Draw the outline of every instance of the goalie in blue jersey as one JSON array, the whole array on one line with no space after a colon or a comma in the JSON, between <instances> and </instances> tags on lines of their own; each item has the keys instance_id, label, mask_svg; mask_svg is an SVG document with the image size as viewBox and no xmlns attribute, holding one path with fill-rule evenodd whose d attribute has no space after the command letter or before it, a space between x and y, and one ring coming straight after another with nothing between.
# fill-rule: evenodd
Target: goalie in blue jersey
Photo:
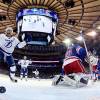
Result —
<instances>
[{"instance_id":1,"label":"goalie in blue jersey","mask_svg":"<svg viewBox=\"0 0 100 100\"><path fill-rule=\"evenodd\" d=\"M65 55L65 59L64 59L62 67L62 73L63 71L62 75L55 77L55 79L54 79L52 84L55 85L57 85L59 83L65 83L69 85L77 86L81 85L85 86L83 85L87 85L88 81L88 78L85 74L85 69L82 63L82 60L83 62L86 56L86 52L85 48L84 48L77 44L73 44L75 45L71 45L70 48L69 46Z\"/></svg>"}]
</instances>

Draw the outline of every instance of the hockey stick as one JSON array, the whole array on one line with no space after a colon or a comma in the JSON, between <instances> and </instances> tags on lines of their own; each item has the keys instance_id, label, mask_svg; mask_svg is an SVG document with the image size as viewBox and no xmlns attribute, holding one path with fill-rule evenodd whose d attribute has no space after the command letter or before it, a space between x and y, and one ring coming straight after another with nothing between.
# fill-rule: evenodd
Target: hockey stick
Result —
<instances>
[{"instance_id":1,"label":"hockey stick","mask_svg":"<svg viewBox=\"0 0 100 100\"><path fill-rule=\"evenodd\" d=\"M90 61L89 55L86 43L83 33L83 27L80 32L81 36L82 36L82 40L86 51L88 63L89 63L90 75L90 79L89 83L90 85L93 81L93 77L92 79L93 74L92 67ZM91 80L92 80L92 81L91 82Z\"/></svg>"}]
</instances>

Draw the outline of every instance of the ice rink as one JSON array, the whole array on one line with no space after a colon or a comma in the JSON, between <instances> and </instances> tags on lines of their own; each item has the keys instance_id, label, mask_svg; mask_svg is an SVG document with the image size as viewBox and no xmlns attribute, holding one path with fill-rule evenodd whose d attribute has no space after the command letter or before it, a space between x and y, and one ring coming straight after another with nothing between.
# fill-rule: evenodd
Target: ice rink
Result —
<instances>
[{"instance_id":1,"label":"ice rink","mask_svg":"<svg viewBox=\"0 0 100 100\"><path fill-rule=\"evenodd\" d=\"M15 83L11 82L8 76L0 75L0 86L5 86L7 91L6 92L5 94L0 94L0 100L100 100L100 82L97 82L92 85L86 86L88 87L79 88L75 89L77 88L71 88L63 86L52 86L52 80L48 79L49 80L43 79L38 80L34 79L29 79L28 81L22 80L21 82L20 78L17 83Z\"/></svg>"}]
</instances>

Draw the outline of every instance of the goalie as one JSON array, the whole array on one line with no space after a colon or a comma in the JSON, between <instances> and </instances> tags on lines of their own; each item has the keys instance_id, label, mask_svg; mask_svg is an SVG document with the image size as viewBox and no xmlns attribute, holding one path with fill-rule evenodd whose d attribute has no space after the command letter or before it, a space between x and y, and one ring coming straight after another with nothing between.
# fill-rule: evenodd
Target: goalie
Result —
<instances>
[{"instance_id":1,"label":"goalie","mask_svg":"<svg viewBox=\"0 0 100 100\"><path fill-rule=\"evenodd\" d=\"M74 46L70 46L67 51L65 55L65 60L64 58L62 69L64 73L62 74L64 75L59 75L56 77L55 78L53 81L53 85L56 85L62 83L60 84L65 84L73 86L82 86L87 85L88 81L88 77L86 76L84 67L82 63L82 61L84 61L85 56L86 58L86 52L84 48L79 45L72 45Z\"/></svg>"}]
</instances>

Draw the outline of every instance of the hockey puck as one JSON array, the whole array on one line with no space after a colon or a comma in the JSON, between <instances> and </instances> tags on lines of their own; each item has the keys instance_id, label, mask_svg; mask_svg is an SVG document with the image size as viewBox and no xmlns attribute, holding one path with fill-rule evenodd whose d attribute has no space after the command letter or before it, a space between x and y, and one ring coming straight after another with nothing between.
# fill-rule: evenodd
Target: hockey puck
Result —
<instances>
[{"instance_id":1,"label":"hockey puck","mask_svg":"<svg viewBox=\"0 0 100 100\"><path fill-rule=\"evenodd\" d=\"M14 81L17 83L17 80Z\"/></svg>"},{"instance_id":2,"label":"hockey puck","mask_svg":"<svg viewBox=\"0 0 100 100\"><path fill-rule=\"evenodd\" d=\"M17 83L17 80L10 77L11 81Z\"/></svg>"},{"instance_id":3,"label":"hockey puck","mask_svg":"<svg viewBox=\"0 0 100 100\"><path fill-rule=\"evenodd\" d=\"M6 88L4 86L0 86L0 93L5 93L6 92Z\"/></svg>"},{"instance_id":4,"label":"hockey puck","mask_svg":"<svg viewBox=\"0 0 100 100\"><path fill-rule=\"evenodd\" d=\"M17 83L17 80L12 79L11 81L15 83Z\"/></svg>"}]
</instances>

